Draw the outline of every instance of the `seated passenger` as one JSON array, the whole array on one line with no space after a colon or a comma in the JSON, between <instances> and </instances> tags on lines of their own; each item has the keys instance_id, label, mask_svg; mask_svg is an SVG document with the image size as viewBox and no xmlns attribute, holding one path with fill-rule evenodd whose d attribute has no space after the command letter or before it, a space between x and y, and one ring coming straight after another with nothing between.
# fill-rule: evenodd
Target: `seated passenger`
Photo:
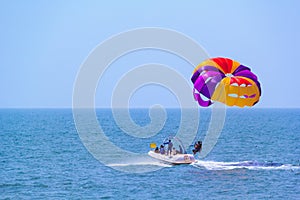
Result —
<instances>
[{"instance_id":1,"label":"seated passenger","mask_svg":"<svg viewBox=\"0 0 300 200\"><path fill-rule=\"evenodd\" d=\"M172 152L173 155L176 155L177 153L176 149L174 148L176 147L173 147Z\"/></svg>"},{"instance_id":2,"label":"seated passenger","mask_svg":"<svg viewBox=\"0 0 300 200\"><path fill-rule=\"evenodd\" d=\"M156 147L154 151L155 153L159 153L160 152L158 147Z\"/></svg>"},{"instance_id":3,"label":"seated passenger","mask_svg":"<svg viewBox=\"0 0 300 200\"><path fill-rule=\"evenodd\" d=\"M181 145L179 145L179 149L178 153L183 154L183 150Z\"/></svg>"},{"instance_id":4,"label":"seated passenger","mask_svg":"<svg viewBox=\"0 0 300 200\"><path fill-rule=\"evenodd\" d=\"M165 154L165 150L163 145L161 145L160 148L160 152L161 154Z\"/></svg>"}]
</instances>

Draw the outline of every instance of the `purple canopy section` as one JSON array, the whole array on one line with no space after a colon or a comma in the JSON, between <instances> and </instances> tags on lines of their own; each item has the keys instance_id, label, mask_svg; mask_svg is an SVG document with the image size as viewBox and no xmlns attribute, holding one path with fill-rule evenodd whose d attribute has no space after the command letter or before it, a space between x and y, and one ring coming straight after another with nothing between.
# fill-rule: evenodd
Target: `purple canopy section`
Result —
<instances>
[{"instance_id":1,"label":"purple canopy section","mask_svg":"<svg viewBox=\"0 0 300 200\"><path fill-rule=\"evenodd\" d=\"M195 100L198 101L198 104L203 107L207 107L211 105L212 103L213 102L209 100L207 101L203 100L200 95L200 94L195 92L195 87L193 91L193 92Z\"/></svg>"},{"instance_id":2,"label":"purple canopy section","mask_svg":"<svg viewBox=\"0 0 300 200\"><path fill-rule=\"evenodd\" d=\"M194 88L201 94L210 99L215 90L216 85L224 78L224 75L218 72L210 71L208 71L206 72L200 76L199 76L194 85Z\"/></svg>"},{"instance_id":3,"label":"purple canopy section","mask_svg":"<svg viewBox=\"0 0 300 200\"><path fill-rule=\"evenodd\" d=\"M238 73L238 72L246 70L251 71L250 68L247 67L243 65L239 65L237 68L232 74Z\"/></svg>"},{"instance_id":4,"label":"purple canopy section","mask_svg":"<svg viewBox=\"0 0 300 200\"><path fill-rule=\"evenodd\" d=\"M218 72L224 75L222 71L221 71L215 67L211 66L204 66L200 68L196 71L194 73L191 79L194 84L195 82L199 76L199 75L205 71L213 71Z\"/></svg>"},{"instance_id":5,"label":"purple canopy section","mask_svg":"<svg viewBox=\"0 0 300 200\"><path fill-rule=\"evenodd\" d=\"M212 104L212 100L203 100L203 99L200 94L201 94L207 98L210 99L215 90L216 86L225 76L221 71L216 68L212 66L204 66L196 71L193 75L191 79L194 84L194 88L193 92L195 100L197 100L200 106L205 107L207 107Z\"/></svg>"}]
</instances>

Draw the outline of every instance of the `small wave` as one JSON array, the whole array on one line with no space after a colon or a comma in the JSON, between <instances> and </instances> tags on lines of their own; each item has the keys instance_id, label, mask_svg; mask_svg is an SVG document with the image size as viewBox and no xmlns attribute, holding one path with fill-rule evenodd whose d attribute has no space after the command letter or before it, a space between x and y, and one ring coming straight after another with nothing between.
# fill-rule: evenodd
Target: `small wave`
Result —
<instances>
[{"instance_id":1,"label":"small wave","mask_svg":"<svg viewBox=\"0 0 300 200\"><path fill-rule=\"evenodd\" d=\"M208 161L204 161L198 160L193 164L192 165L199 168L204 168L208 170L229 170L240 169L259 170L300 170L300 166L296 165L289 164L285 164L270 162L247 161L235 162L226 162Z\"/></svg>"},{"instance_id":2,"label":"small wave","mask_svg":"<svg viewBox=\"0 0 300 200\"><path fill-rule=\"evenodd\" d=\"M2 183L4 184L0 184L0 188L7 187L23 187L24 185L20 183Z\"/></svg>"}]
</instances>

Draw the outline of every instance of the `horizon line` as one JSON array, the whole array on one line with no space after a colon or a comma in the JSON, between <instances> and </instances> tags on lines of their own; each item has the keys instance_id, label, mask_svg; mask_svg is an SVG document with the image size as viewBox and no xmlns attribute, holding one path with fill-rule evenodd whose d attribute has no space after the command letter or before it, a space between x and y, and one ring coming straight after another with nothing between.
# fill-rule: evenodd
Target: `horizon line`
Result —
<instances>
[{"instance_id":1,"label":"horizon line","mask_svg":"<svg viewBox=\"0 0 300 200\"><path fill-rule=\"evenodd\" d=\"M65 107L0 107L0 109L113 109L112 107L85 107L81 108ZM300 109L300 107L232 107L226 106L226 109ZM114 109L149 109L152 107L115 107ZM195 108L189 107L163 107L161 108L170 109L193 109ZM198 109L209 109L213 107L211 107L198 107Z\"/></svg>"}]
</instances>

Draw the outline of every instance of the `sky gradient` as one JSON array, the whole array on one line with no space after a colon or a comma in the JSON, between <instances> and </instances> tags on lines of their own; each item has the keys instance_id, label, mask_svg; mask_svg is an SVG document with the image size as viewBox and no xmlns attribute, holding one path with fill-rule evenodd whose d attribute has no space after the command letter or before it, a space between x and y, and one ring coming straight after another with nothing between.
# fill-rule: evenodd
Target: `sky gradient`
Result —
<instances>
[{"instance_id":1,"label":"sky gradient","mask_svg":"<svg viewBox=\"0 0 300 200\"><path fill-rule=\"evenodd\" d=\"M1 60L0 73L0 89L1 93L0 108L49 108L72 107L72 101L73 85L81 65L90 52L99 44L111 36L127 30L144 27L158 27L176 30L192 38L200 44L207 52L212 57L222 56L232 58L250 67L258 76L262 86L262 94L261 101L254 107L270 107L281 108L300 107L299 70L297 60L299 56L300 36L300 1L204 1L190 1L186 2L174 1L132 1L128 2L114 1L103 3L99 1L0 1L0 22L1 26L0 39L0 56ZM177 70L189 80L193 72L188 64L173 55L163 52L149 50L135 53L123 57L113 64L110 70L111 74L121 74L139 65L150 62L167 64ZM157 103L170 107L178 106L176 99L171 93L162 88L155 86L147 86L139 91L131 100L130 105L134 107L145 107ZM104 78L99 84L103 89L96 92L96 106L103 107L110 107L110 94L117 77L112 80L108 72Z\"/></svg>"}]
</instances>

